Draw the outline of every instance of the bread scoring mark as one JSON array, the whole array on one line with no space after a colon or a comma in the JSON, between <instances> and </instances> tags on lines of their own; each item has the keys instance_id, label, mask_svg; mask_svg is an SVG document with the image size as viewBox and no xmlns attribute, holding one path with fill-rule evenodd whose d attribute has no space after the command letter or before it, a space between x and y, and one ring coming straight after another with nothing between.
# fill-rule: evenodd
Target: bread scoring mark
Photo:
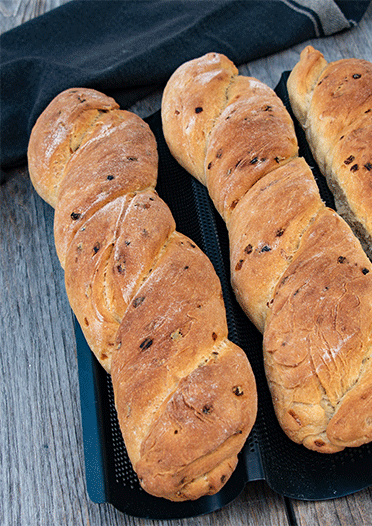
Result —
<instances>
[{"instance_id":1,"label":"bread scoring mark","mask_svg":"<svg viewBox=\"0 0 372 526\"><path fill-rule=\"evenodd\" d=\"M221 106L219 113L215 117L205 137L204 158L204 164L205 162L206 156L208 149L209 140L213 129L216 123L228 105L229 99L229 90L233 83L237 75L231 74L229 82L225 89L224 98L225 98L224 102ZM234 108L226 118L227 121L236 110ZM212 166L212 163L209 163L207 169L210 170ZM204 176L206 179L206 172ZM205 168L204 171L205 172Z\"/></svg>"},{"instance_id":2,"label":"bread scoring mark","mask_svg":"<svg viewBox=\"0 0 372 526\"><path fill-rule=\"evenodd\" d=\"M233 108L227 116L226 116L225 120L229 120L236 111L237 111L235 107L234 110ZM227 93L226 96L227 97L228 97Z\"/></svg>"},{"instance_id":3,"label":"bread scoring mark","mask_svg":"<svg viewBox=\"0 0 372 526\"><path fill-rule=\"evenodd\" d=\"M96 109L97 114L87 126L79 138L72 130L70 137L69 146L70 154L70 158L74 155L80 147L86 136L94 127L97 123L97 122L103 114L108 113L108 110ZM81 100L79 95L78 97L79 103L85 102L85 99ZM82 113L81 116L85 111L89 111L91 110L87 107ZM67 163L68 159L67 160L61 171L62 174L64 167ZM64 126L66 124L60 123Z\"/></svg>"},{"instance_id":4,"label":"bread scoring mark","mask_svg":"<svg viewBox=\"0 0 372 526\"><path fill-rule=\"evenodd\" d=\"M153 260L153 264L149 269L147 273L142 278L138 287L138 290L144 284L151 274L159 261L160 261L168 246L171 242L173 238L173 237L177 236L177 232L173 231L165 241L163 245L160 248L157 254L157 255L154 256ZM183 244L182 241L181 244Z\"/></svg>"},{"instance_id":5,"label":"bread scoring mark","mask_svg":"<svg viewBox=\"0 0 372 526\"><path fill-rule=\"evenodd\" d=\"M115 238L112 242L107 245L100 257L102 262L104 263L102 274L102 296L104 300L105 307L110 314L112 318L112 321L120 325L121 319L115 311L115 306L109 293L110 289L107 278L110 260L110 258L115 246ZM98 269L94 272L94 277L92 278L93 284L98 274ZM94 311L99 313L99 307L94 304ZM94 301L94 294L92 297L92 304ZM97 315L100 316L100 314Z\"/></svg>"},{"instance_id":6,"label":"bread scoring mark","mask_svg":"<svg viewBox=\"0 0 372 526\"><path fill-rule=\"evenodd\" d=\"M327 79L329 75L324 76L318 83L317 86L320 86L323 82L323 81Z\"/></svg>"},{"instance_id":7,"label":"bread scoring mark","mask_svg":"<svg viewBox=\"0 0 372 526\"><path fill-rule=\"evenodd\" d=\"M91 296L92 288L92 284L90 283L88 283L85 288L85 297L88 298Z\"/></svg>"},{"instance_id":8,"label":"bread scoring mark","mask_svg":"<svg viewBox=\"0 0 372 526\"><path fill-rule=\"evenodd\" d=\"M293 419L300 428L302 425L302 423L300 419L293 409L290 409L288 412L288 413Z\"/></svg>"},{"instance_id":9,"label":"bread scoring mark","mask_svg":"<svg viewBox=\"0 0 372 526\"><path fill-rule=\"evenodd\" d=\"M347 84L349 80L348 77L344 77L343 80L341 80L336 88L331 94L332 97L339 97L343 95L342 91L341 91L345 84Z\"/></svg>"}]
</instances>

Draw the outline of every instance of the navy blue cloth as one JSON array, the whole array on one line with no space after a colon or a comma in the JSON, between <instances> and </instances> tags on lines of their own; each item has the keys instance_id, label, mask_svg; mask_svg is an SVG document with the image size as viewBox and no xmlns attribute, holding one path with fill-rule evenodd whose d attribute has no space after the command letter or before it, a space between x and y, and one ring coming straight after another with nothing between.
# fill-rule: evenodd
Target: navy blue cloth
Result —
<instances>
[{"instance_id":1,"label":"navy blue cloth","mask_svg":"<svg viewBox=\"0 0 372 526\"><path fill-rule=\"evenodd\" d=\"M58 93L73 86L82 86L94 88L114 97L123 109L163 86L171 74L181 63L211 51L223 53L238 65L284 49L303 41L346 29L358 23L370 1L339 1L337 5L334 1L300 0L134 0L114 1L74 0L5 33L0 37L1 59L0 64L1 84L0 103L1 115L0 128L2 180L6 179L6 170L25 162L29 135L38 116ZM333 25L329 25L329 16L316 8L323 5L334 6L341 14ZM308 8L313 1L314 9Z\"/></svg>"}]
</instances>

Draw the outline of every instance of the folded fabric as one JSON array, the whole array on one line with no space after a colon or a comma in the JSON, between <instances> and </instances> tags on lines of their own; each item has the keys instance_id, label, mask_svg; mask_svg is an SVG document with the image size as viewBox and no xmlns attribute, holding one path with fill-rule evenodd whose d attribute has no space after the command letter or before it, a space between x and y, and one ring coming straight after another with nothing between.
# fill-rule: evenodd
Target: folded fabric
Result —
<instances>
[{"instance_id":1,"label":"folded fabric","mask_svg":"<svg viewBox=\"0 0 372 526\"><path fill-rule=\"evenodd\" d=\"M368 6L369 1L297 0L208 0L140 0L110 1L76 0L67 3L3 34L0 38L1 58L0 66L1 82L1 119L0 126L2 179L6 178L5 170L25 162L29 135L37 118L51 100L62 90L75 86L91 87L113 96L124 109L163 85L175 69L182 63L210 51L224 53L238 65L284 49L308 39L325 36L348 28L358 23Z\"/></svg>"}]
</instances>

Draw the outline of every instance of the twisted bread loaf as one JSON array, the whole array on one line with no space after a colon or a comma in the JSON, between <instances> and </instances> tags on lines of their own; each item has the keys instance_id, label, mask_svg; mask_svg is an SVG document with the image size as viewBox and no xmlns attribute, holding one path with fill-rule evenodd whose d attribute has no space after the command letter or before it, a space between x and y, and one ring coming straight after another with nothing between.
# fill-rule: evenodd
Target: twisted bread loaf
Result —
<instances>
[{"instance_id":1,"label":"twisted bread loaf","mask_svg":"<svg viewBox=\"0 0 372 526\"><path fill-rule=\"evenodd\" d=\"M226 222L229 235L232 286L241 305L249 317L262 332L265 368L275 410L282 428L291 439L315 451L331 453L372 440L372 265L345 221L322 202L312 172L304 160L298 157L297 141L293 124L281 101L272 90L254 78L239 76L236 67L223 55L211 53L181 65L168 80L162 102L163 131L170 150L177 160L206 186L216 207Z\"/></svg>"},{"instance_id":2,"label":"twisted bread loaf","mask_svg":"<svg viewBox=\"0 0 372 526\"><path fill-rule=\"evenodd\" d=\"M305 131L308 143L320 169L327 179L328 184L334 195L337 210L350 225L360 240L367 254L372 258L372 192L371 188L372 164L372 63L364 60L356 59L344 59L328 64L323 55L311 46L307 46L301 53L300 60L293 69L288 79L288 93L294 113Z\"/></svg>"},{"instance_id":3,"label":"twisted bread loaf","mask_svg":"<svg viewBox=\"0 0 372 526\"><path fill-rule=\"evenodd\" d=\"M144 489L154 495L177 501L192 499L217 492L229 478L237 463L237 457L254 423L257 403L255 381L247 358L243 351L227 339L227 324L220 283L210 261L194 243L176 230L171 211L154 190L157 178L157 159L156 141L149 127L136 115L120 109L113 99L89 89L70 89L57 96L38 119L32 131L28 152L30 176L38 193L55 208L55 239L58 256L64 269L68 297L89 345L104 368L111 374L119 422L130 459Z\"/></svg>"}]
</instances>

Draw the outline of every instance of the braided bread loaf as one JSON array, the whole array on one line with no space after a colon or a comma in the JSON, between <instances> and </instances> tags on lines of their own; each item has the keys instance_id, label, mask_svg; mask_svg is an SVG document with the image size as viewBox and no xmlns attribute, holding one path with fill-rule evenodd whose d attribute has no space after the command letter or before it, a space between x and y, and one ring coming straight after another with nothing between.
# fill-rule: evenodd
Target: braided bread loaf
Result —
<instances>
[{"instance_id":1,"label":"braided bread loaf","mask_svg":"<svg viewBox=\"0 0 372 526\"><path fill-rule=\"evenodd\" d=\"M339 451L348 446L356 446L372 440L372 266L357 240L344 220L322 202L311 170L305 161L298 157L298 146L293 124L283 104L271 89L254 78L240 76L234 64L224 56L215 52L182 64L171 76L164 91L162 106L163 131L170 151L182 166L207 186L210 195L217 209L226 222L229 236L232 286L243 309L262 333L265 369L277 417L283 429L292 440L316 451L330 453Z\"/></svg>"},{"instance_id":2,"label":"braided bread loaf","mask_svg":"<svg viewBox=\"0 0 372 526\"><path fill-rule=\"evenodd\" d=\"M68 298L90 346L102 366L111 374L119 422L129 457L144 489L154 495L177 501L192 499L217 492L229 478L237 463L237 457L254 423L257 407L255 379L245 353L227 338L227 324L220 283L209 259L190 239L176 231L172 213L155 191L158 158L155 138L147 124L134 114L120 110L114 100L93 90L76 88L63 92L53 100L38 119L32 131L28 152L30 177L38 193L55 208L54 230L57 254L64 269Z\"/></svg>"},{"instance_id":3,"label":"braided bread loaf","mask_svg":"<svg viewBox=\"0 0 372 526\"><path fill-rule=\"evenodd\" d=\"M372 258L372 192L371 188L372 168L372 63L364 60L356 59L344 59L328 64L323 55L311 46L307 46L301 53L300 60L293 69L288 79L288 93L293 111L305 131L308 143L320 169L327 179L328 184L334 195L337 210L351 226L354 232L359 238L367 254Z\"/></svg>"}]
</instances>

